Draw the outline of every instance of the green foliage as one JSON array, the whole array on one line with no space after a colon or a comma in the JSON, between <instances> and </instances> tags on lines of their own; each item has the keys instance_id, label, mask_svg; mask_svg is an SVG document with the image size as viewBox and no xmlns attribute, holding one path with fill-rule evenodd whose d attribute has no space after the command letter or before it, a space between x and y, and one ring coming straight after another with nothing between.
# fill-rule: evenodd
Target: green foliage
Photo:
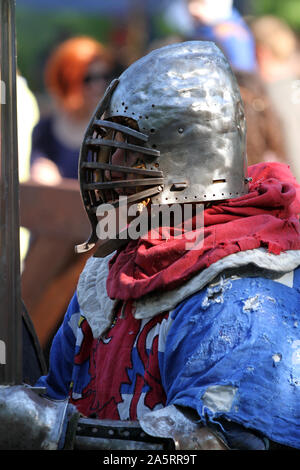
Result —
<instances>
[{"instance_id":1,"label":"green foliage","mask_svg":"<svg viewBox=\"0 0 300 470\"><path fill-rule=\"evenodd\" d=\"M27 80L30 86L33 91L41 91L43 88L43 69L45 61L52 48L65 39L72 36L81 35L88 35L104 43L108 42L109 33L112 27L112 19L93 15L84 15L77 13L72 10L61 10L58 12L36 12L32 10L16 8L16 22L17 44L18 67Z\"/></svg>"},{"instance_id":2,"label":"green foliage","mask_svg":"<svg viewBox=\"0 0 300 470\"><path fill-rule=\"evenodd\" d=\"M279 17L285 20L296 32L300 32L300 1L298 0L253 0L254 11L256 15L260 15L271 14Z\"/></svg>"},{"instance_id":3,"label":"green foliage","mask_svg":"<svg viewBox=\"0 0 300 470\"><path fill-rule=\"evenodd\" d=\"M164 17L164 16L157 15L152 18L152 22L153 32L154 36L158 38L165 37L174 34L178 33L177 32L176 28L167 23Z\"/></svg>"}]
</instances>

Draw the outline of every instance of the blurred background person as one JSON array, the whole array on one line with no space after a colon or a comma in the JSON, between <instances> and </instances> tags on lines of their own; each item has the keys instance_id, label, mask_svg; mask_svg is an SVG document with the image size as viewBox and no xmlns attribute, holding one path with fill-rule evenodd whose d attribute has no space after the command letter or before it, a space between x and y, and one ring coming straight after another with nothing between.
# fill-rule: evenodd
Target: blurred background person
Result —
<instances>
[{"instance_id":1,"label":"blurred background person","mask_svg":"<svg viewBox=\"0 0 300 470\"><path fill-rule=\"evenodd\" d=\"M75 225L79 231L84 230L86 218L84 210L79 204L76 210L66 202L80 197L78 179L78 161L81 142L91 116L111 79L114 66L113 56L110 50L94 39L83 35L62 41L47 58L44 73L45 86L51 106L46 111L40 106L41 117L32 134L31 166L30 171L31 179L21 201L23 209L24 222L30 231L30 244L26 256L22 273L22 297L36 329L41 344L47 355L47 340L59 323L78 280L79 274L88 257L75 255L74 247L80 235L71 233L70 226ZM24 213L28 212L28 206L31 212L27 218ZM68 225L64 222L68 217Z\"/></svg>"},{"instance_id":2,"label":"blurred background person","mask_svg":"<svg viewBox=\"0 0 300 470\"><path fill-rule=\"evenodd\" d=\"M39 183L48 184L57 184L64 178L78 179L78 159L81 142L91 114L99 101L112 77L113 61L111 52L96 40L84 36L71 38L63 42L52 52L45 66L45 86L53 101L53 110L49 115L42 117L33 132L32 141L31 164L31 178Z\"/></svg>"},{"instance_id":3,"label":"blurred background person","mask_svg":"<svg viewBox=\"0 0 300 470\"><path fill-rule=\"evenodd\" d=\"M255 40L251 30L237 9L233 7L233 0L176 0L166 11L167 22L176 26L184 40L198 39L212 41L224 52L237 78L245 108L245 112L247 124L247 152L249 165L255 164L262 161L272 161L287 162L284 138L280 117L276 111L269 97L263 81L259 75L256 54Z\"/></svg>"},{"instance_id":4,"label":"blurred background person","mask_svg":"<svg viewBox=\"0 0 300 470\"><path fill-rule=\"evenodd\" d=\"M40 117L39 106L36 98L30 89L24 76L18 71L17 76L17 108L18 130L18 144L19 166L19 181L23 182L29 179L30 173L30 163L31 147L32 131L37 124Z\"/></svg>"},{"instance_id":5,"label":"blurred background person","mask_svg":"<svg viewBox=\"0 0 300 470\"><path fill-rule=\"evenodd\" d=\"M256 43L256 52L259 71L261 77L266 87L269 96L281 120L284 136L288 162L297 180L300 181L300 156L299 151L300 115L300 81L297 38L292 29L282 20L276 17L270 15L259 17L251 22L251 27Z\"/></svg>"},{"instance_id":6,"label":"blurred background person","mask_svg":"<svg viewBox=\"0 0 300 470\"><path fill-rule=\"evenodd\" d=\"M26 80L18 70L16 83L17 89L17 109L18 131L18 144L19 182L22 183L29 179L30 175L30 164L31 146L32 132L39 120L40 116L39 108L37 100L35 96L30 89ZM23 270L23 263L28 249L30 234L28 230L21 226L20 231L20 252L21 270Z\"/></svg>"},{"instance_id":7,"label":"blurred background person","mask_svg":"<svg viewBox=\"0 0 300 470\"><path fill-rule=\"evenodd\" d=\"M176 0L166 9L165 16L165 20L184 37L188 40L206 40L215 42L222 50L227 57L233 69L235 69L253 73L256 69L255 44L252 32L236 8L233 8L233 0Z\"/></svg>"},{"instance_id":8,"label":"blurred background person","mask_svg":"<svg viewBox=\"0 0 300 470\"><path fill-rule=\"evenodd\" d=\"M236 71L235 73L239 86L242 99L244 104L247 128L247 153L248 165L256 164L262 161L277 161L283 163L287 163L287 159L284 136L280 118L273 105L268 95L263 82L258 74Z\"/></svg>"}]
</instances>

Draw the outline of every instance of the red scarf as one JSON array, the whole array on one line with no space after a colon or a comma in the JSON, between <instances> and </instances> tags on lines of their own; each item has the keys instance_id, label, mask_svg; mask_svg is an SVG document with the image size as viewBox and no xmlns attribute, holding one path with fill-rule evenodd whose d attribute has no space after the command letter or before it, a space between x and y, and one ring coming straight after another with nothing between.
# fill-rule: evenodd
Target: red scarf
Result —
<instances>
[{"instance_id":1,"label":"red scarf","mask_svg":"<svg viewBox=\"0 0 300 470\"><path fill-rule=\"evenodd\" d=\"M174 236L170 239L150 239L143 237L132 241L112 258L107 283L107 292L110 298L123 300L136 299L151 292L171 290L181 285L193 276L213 263L224 257L237 252L263 247L274 254L278 254L283 251L300 249L300 225L299 221L300 207L300 187L291 173L288 166L278 163L261 163L249 167L248 172L252 179L248 194L235 199L225 200L204 210L204 240L201 250L186 250L186 240Z\"/></svg>"}]
</instances>

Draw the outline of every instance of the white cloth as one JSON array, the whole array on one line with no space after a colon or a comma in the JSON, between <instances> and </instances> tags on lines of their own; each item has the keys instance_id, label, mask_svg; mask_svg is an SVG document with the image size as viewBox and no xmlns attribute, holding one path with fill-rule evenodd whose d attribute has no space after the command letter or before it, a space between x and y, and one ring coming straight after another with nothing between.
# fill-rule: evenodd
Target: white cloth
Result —
<instances>
[{"instance_id":1,"label":"white cloth","mask_svg":"<svg viewBox=\"0 0 300 470\"><path fill-rule=\"evenodd\" d=\"M134 316L138 319L150 318L173 309L182 301L200 290L210 283L219 275L227 269L238 269L247 267L251 264L253 276L256 270L264 270L276 278L283 278L285 282L289 282L289 276L285 275L300 265L300 250L292 250L276 255L268 253L266 249L261 248L233 254L221 259L202 271L178 288L172 291L153 293L140 298L134 302ZM105 258L91 257L87 262L78 282L77 293L81 313L87 320L92 330L94 338L99 338L111 325L117 301L109 298L106 289L106 283L108 272L108 263L114 253Z\"/></svg>"}]
</instances>

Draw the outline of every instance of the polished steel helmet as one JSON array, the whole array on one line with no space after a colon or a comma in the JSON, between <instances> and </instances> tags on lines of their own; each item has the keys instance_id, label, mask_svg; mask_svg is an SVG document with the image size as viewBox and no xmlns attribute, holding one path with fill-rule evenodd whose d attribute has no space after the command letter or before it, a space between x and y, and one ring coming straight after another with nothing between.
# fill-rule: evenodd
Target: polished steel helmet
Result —
<instances>
[{"instance_id":1,"label":"polished steel helmet","mask_svg":"<svg viewBox=\"0 0 300 470\"><path fill-rule=\"evenodd\" d=\"M96 231L97 220L96 211L100 204L107 203L117 206L121 191L127 191L129 202L138 202L150 198L152 204L169 204L214 201L238 197L248 192L246 153L246 128L243 106L238 85L226 58L213 42L189 41L163 47L151 52L128 67L119 78L111 83L95 112L86 131L80 154L79 173L82 196L92 227L92 233L88 242L77 247L78 251L90 249L97 240ZM126 154L136 152L139 156L137 164L132 167L126 165ZM113 156L117 149L124 149L124 164L114 164ZM121 175L118 179L110 177L114 171Z\"/></svg>"}]
</instances>

